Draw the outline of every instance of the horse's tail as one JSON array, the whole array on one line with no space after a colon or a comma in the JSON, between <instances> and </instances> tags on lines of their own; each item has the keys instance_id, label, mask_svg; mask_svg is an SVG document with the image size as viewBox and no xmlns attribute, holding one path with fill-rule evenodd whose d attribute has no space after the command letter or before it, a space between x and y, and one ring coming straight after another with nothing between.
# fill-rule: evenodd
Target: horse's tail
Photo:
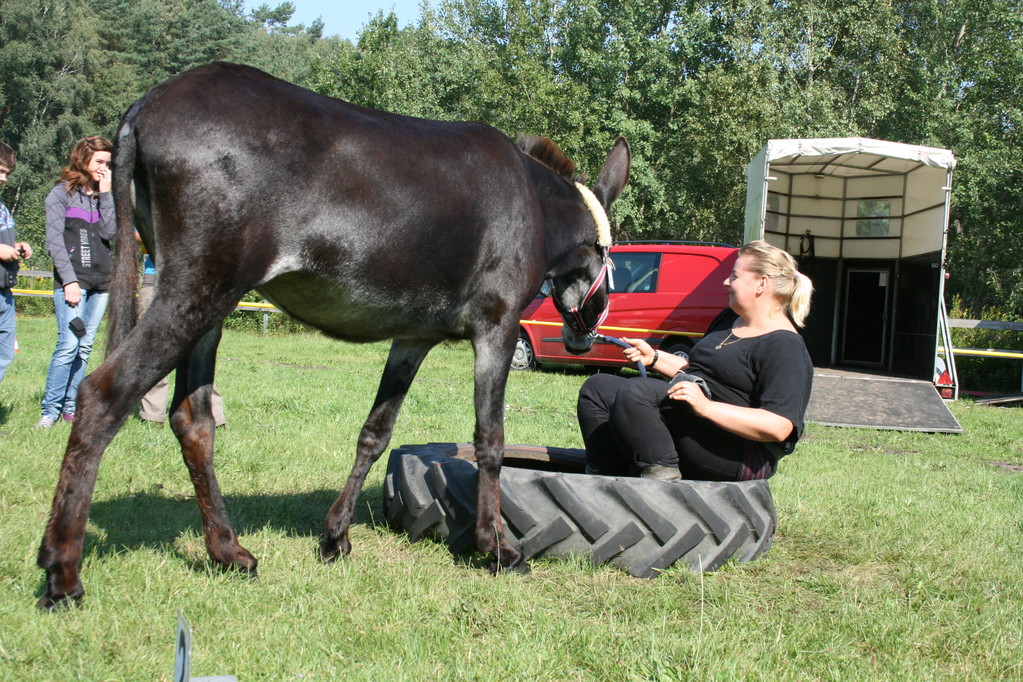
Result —
<instances>
[{"instance_id":1,"label":"horse's tail","mask_svg":"<svg viewBox=\"0 0 1023 682\"><path fill-rule=\"evenodd\" d=\"M111 353L124 339L136 324L137 318L136 302L139 283L139 251L135 234L134 216L135 210L134 185L137 144L134 122L141 100L129 109L122 119L115 142L114 156L115 168L112 186L117 217L116 250L109 289L110 295L107 353Z\"/></svg>"}]
</instances>

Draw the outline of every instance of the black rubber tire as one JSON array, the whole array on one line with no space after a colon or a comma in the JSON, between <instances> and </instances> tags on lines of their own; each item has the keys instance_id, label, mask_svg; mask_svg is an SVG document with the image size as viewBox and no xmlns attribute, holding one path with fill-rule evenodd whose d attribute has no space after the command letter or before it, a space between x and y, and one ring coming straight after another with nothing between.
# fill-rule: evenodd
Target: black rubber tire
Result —
<instances>
[{"instance_id":1,"label":"black rubber tire","mask_svg":"<svg viewBox=\"0 0 1023 682\"><path fill-rule=\"evenodd\" d=\"M514 352L511 364L511 370L526 371L536 370L540 364L536 360L535 353L528 336L524 331L522 331L517 342L516 348Z\"/></svg>"},{"instance_id":2,"label":"black rubber tire","mask_svg":"<svg viewBox=\"0 0 1023 682\"><path fill-rule=\"evenodd\" d=\"M769 486L766 480L735 483L692 481L659 481L519 468L524 461L515 455L516 447L529 453L548 452L544 467L580 470L582 451L509 446L501 476L502 514L508 539L523 552L524 558L587 555L595 565L610 562L636 577L649 578L678 561L683 561L695 572L715 570L732 557L743 564L769 550L777 521ZM476 465L468 460L472 446L450 444L405 445L390 454L384 490L384 512L393 529L407 531L413 542L429 535L445 542L454 554L475 549ZM524 463L532 468L543 457L527 456Z\"/></svg>"}]
</instances>

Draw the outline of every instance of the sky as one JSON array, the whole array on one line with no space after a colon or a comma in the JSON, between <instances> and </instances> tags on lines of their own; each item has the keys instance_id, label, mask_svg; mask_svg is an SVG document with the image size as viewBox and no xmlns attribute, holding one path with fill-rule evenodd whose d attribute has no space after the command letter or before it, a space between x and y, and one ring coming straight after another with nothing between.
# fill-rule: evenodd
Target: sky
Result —
<instances>
[{"instance_id":1,"label":"sky","mask_svg":"<svg viewBox=\"0 0 1023 682\"><path fill-rule=\"evenodd\" d=\"M290 0L297 7L290 23L310 25L316 18L321 17L325 23L324 36L335 35L355 41L358 33L379 10L386 12L392 11L396 14L400 28L417 23L419 16L419 8L420 0ZM275 7L284 0L246 0L245 6L248 11L263 4Z\"/></svg>"}]
</instances>

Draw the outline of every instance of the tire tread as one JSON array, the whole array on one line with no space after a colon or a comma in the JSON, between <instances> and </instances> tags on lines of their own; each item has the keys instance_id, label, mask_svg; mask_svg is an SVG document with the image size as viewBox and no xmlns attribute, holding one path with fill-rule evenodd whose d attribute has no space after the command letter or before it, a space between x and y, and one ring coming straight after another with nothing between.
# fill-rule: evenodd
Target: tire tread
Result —
<instances>
[{"instance_id":1,"label":"tire tread","mask_svg":"<svg viewBox=\"0 0 1023 682\"><path fill-rule=\"evenodd\" d=\"M501 474L502 515L508 539L520 548L525 558L586 556L595 564L612 563L635 577L652 577L681 560L694 572L718 570L729 558L745 564L769 550L777 523L768 481L729 483L694 481L669 482L535 470L506 465ZM393 528L406 531L413 542L428 536L444 541L455 554L471 550L475 544L476 466L466 458L449 456L448 452L463 452L465 445L433 444L425 446L403 446L391 452L384 489L385 516Z\"/></svg>"}]
</instances>

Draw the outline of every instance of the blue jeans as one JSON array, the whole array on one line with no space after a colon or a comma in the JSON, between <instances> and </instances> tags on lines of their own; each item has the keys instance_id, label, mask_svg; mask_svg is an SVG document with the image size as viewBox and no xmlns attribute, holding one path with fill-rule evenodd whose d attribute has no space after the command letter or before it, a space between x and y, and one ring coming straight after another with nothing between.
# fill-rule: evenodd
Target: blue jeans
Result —
<instances>
[{"instance_id":1,"label":"blue jeans","mask_svg":"<svg viewBox=\"0 0 1023 682\"><path fill-rule=\"evenodd\" d=\"M48 370L44 395L41 405L41 416L48 416L56 419L61 413L74 414L77 389L85 374L94 339L107 306L108 296L107 291L91 290L82 290L82 301L74 308L65 303L63 288L54 290L54 303L57 326L57 342ZM73 334L68 323L77 316L81 317L86 329L85 335L80 339Z\"/></svg>"},{"instance_id":2,"label":"blue jeans","mask_svg":"<svg viewBox=\"0 0 1023 682\"><path fill-rule=\"evenodd\" d=\"M13 295L9 289L0 290L0 381L2 381L7 368L13 359L15 348L15 308Z\"/></svg>"}]
</instances>

